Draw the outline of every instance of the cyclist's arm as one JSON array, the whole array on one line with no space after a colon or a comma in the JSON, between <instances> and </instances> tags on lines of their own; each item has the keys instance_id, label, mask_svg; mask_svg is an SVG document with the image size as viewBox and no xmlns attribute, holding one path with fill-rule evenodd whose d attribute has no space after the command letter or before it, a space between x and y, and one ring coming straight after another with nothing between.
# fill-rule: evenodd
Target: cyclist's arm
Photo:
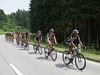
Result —
<instances>
[{"instance_id":1,"label":"cyclist's arm","mask_svg":"<svg viewBox=\"0 0 100 75\"><path fill-rule=\"evenodd\" d=\"M34 40L36 43L36 33L35 36Z\"/></svg>"},{"instance_id":2,"label":"cyclist's arm","mask_svg":"<svg viewBox=\"0 0 100 75\"><path fill-rule=\"evenodd\" d=\"M50 41L48 35L47 38L47 42L49 42Z\"/></svg>"},{"instance_id":3,"label":"cyclist's arm","mask_svg":"<svg viewBox=\"0 0 100 75\"><path fill-rule=\"evenodd\" d=\"M56 45L57 43L57 41L54 33L54 39Z\"/></svg>"},{"instance_id":4,"label":"cyclist's arm","mask_svg":"<svg viewBox=\"0 0 100 75\"><path fill-rule=\"evenodd\" d=\"M41 42L42 40L42 35L41 37Z\"/></svg>"},{"instance_id":5,"label":"cyclist's arm","mask_svg":"<svg viewBox=\"0 0 100 75\"><path fill-rule=\"evenodd\" d=\"M79 42L81 46L82 48L83 46L83 45L81 41L79 35L78 37Z\"/></svg>"},{"instance_id":6,"label":"cyclist's arm","mask_svg":"<svg viewBox=\"0 0 100 75\"><path fill-rule=\"evenodd\" d=\"M28 34L28 39L30 39L30 34Z\"/></svg>"}]
</instances>

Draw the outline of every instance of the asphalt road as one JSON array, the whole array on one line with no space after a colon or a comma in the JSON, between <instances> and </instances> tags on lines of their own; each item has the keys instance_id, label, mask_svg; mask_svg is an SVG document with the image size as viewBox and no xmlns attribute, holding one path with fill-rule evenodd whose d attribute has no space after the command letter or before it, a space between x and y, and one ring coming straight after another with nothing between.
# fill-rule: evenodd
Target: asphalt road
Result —
<instances>
[{"instance_id":1,"label":"asphalt road","mask_svg":"<svg viewBox=\"0 0 100 75\"><path fill-rule=\"evenodd\" d=\"M52 58L46 59L44 55L45 54L40 55L37 53L38 54L33 54L33 50L31 45L30 47L30 51L25 51L24 49L20 48L17 46L16 47L16 43L13 44L6 41L3 35L2 37L0 34L0 75L100 75L100 63L98 63L90 61L87 60L87 64L86 68L82 71L78 70L75 65L69 64L71 65L67 66L63 63L62 58L62 54L58 53L58 57L56 61L54 62L50 59Z\"/></svg>"}]
</instances>

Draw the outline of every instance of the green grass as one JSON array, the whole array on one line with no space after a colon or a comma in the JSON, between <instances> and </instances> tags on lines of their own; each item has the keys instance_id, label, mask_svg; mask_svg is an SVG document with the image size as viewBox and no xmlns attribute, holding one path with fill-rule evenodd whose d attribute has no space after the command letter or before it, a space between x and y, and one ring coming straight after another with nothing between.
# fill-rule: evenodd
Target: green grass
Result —
<instances>
[{"instance_id":1,"label":"green grass","mask_svg":"<svg viewBox=\"0 0 100 75\"><path fill-rule=\"evenodd\" d=\"M99 53L92 51L94 52L90 51L92 52L88 51L82 51L82 54L88 59L93 61L100 62L100 52L97 52Z\"/></svg>"},{"instance_id":2,"label":"green grass","mask_svg":"<svg viewBox=\"0 0 100 75\"><path fill-rule=\"evenodd\" d=\"M85 59L91 60L97 62L99 62L100 64L100 52L98 51L99 52L92 50L88 50L90 51L81 51L81 53L87 58ZM63 45L59 44L61 45L55 45L54 48L55 48L57 52L63 53L64 51L68 49L69 48L67 48ZM46 43L41 43L42 48L43 47L46 47ZM29 43L33 45L33 42L32 41Z\"/></svg>"},{"instance_id":3,"label":"green grass","mask_svg":"<svg viewBox=\"0 0 100 75\"><path fill-rule=\"evenodd\" d=\"M0 30L0 35L6 34L5 33L5 31L1 29Z\"/></svg>"},{"instance_id":4,"label":"green grass","mask_svg":"<svg viewBox=\"0 0 100 75\"><path fill-rule=\"evenodd\" d=\"M63 52L67 49L66 48L65 46L60 44L61 45L54 45L54 47L56 50L57 51L62 53ZM47 44L43 42L40 44L43 48L47 46ZM32 45L35 43L31 41L29 43Z\"/></svg>"}]
</instances>

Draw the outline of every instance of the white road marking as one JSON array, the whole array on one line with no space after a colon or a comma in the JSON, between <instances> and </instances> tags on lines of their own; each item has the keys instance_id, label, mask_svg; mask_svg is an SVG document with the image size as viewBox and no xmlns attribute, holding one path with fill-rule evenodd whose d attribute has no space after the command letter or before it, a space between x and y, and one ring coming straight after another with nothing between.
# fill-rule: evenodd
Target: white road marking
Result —
<instances>
[{"instance_id":1,"label":"white road marking","mask_svg":"<svg viewBox=\"0 0 100 75\"><path fill-rule=\"evenodd\" d=\"M17 75L23 75L13 64L9 64L13 70L14 70Z\"/></svg>"}]
</instances>

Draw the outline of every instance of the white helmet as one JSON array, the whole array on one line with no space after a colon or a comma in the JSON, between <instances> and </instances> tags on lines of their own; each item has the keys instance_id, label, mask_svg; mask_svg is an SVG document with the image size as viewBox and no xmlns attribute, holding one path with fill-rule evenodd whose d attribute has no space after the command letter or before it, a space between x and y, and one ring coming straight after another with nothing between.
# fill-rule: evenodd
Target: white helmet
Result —
<instances>
[{"instance_id":1,"label":"white helmet","mask_svg":"<svg viewBox=\"0 0 100 75\"><path fill-rule=\"evenodd\" d=\"M41 33L41 30L38 30L39 33Z\"/></svg>"},{"instance_id":2,"label":"white helmet","mask_svg":"<svg viewBox=\"0 0 100 75\"><path fill-rule=\"evenodd\" d=\"M54 29L52 28L48 31L53 32L54 32Z\"/></svg>"},{"instance_id":3,"label":"white helmet","mask_svg":"<svg viewBox=\"0 0 100 75\"><path fill-rule=\"evenodd\" d=\"M76 29L74 29L72 33L74 34L78 34L80 32Z\"/></svg>"}]
</instances>

